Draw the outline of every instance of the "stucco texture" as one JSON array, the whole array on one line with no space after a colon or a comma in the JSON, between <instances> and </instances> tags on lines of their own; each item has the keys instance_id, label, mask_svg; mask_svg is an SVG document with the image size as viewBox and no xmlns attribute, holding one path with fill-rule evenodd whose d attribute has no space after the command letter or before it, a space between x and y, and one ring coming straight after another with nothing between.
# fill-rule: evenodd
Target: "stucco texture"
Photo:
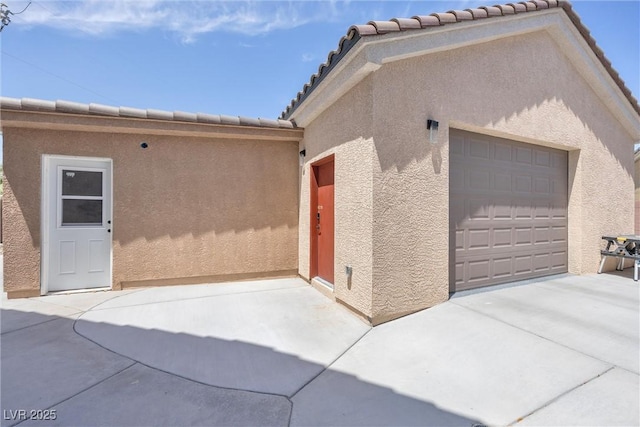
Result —
<instances>
[{"instance_id":1,"label":"stucco texture","mask_svg":"<svg viewBox=\"0 0 640 427\"><path fill-rule=\"evenodd\" d=\"M336 278L336 291L347 304L361 308L374 324L434 305L447 299L449 292L449 146L449 128L457 128L569 151L569 272L579 274L596 272L600 258L601 236L606 233L627 233L633 231L633 138L612 114L546 32L539 31L384 64L305 127L305 147L317 157L336 152L336 165L346 161L343 156L356 155L347 149L359 140L362 151L372 140L371 191L366 185L362 191L372 194L372 216L363 216L360 210L346 209L348 192L341 193L340 182L336 179L336 229L345 229L344 224L371 220L371 255L367 271L371 271L371 283L354 282L349 293L343 290L344 283ZM342 263L366 262L359 248L347 249L336 234L336 249L343 248L340 258L336 255L336 272L343 269ZM425 123L428 118L439 120L440 128L436 144L430 143ZM305 215L305 189L302 185L301 220ZM308 224L301 221L301 236L308 233ZM300 259L304 259L305 243L301 237ZM361 167L352 173L369 173L369 168ZM358 177L356 182L369 183L369 177ZM361 223L358 234L368 228Z\"/></svg>"},{"instance_id":2,"label":"stucco texture","mask_svg":"<svg viewBox=\"0 0 640 427\"><path fill-rule=\"evenodd\" d=\"M152 135L102 132L63 131L4 127L5 188L4 210L5 252L4 287L10 297L40 294L40 215L41 155L49 154L109 158L113 160L113 288L150 284L192 283L214 281L218 278L237 278L295 274L297 268L298 212L298 142L270 140L266 130L261 140ZM149 148L141 149L141 142L146 142Z\"/></svg>"},{"instance_id":3,"label":"stucco texture","mask_svg":"<svg viewBox=\"0 0 640 427\"><path fill-rule=\"evenodd\" d=\"M372 276L373 196L372 180L374 163L374 145L370 133L372 128L371 117L371 79L366 79L353 89L352 96L342 98L305 131L305 137L299 146L307 151L300 186L300 203L299 274L309 280L310 262L310 192L310 171L313 163L331 155L335 154L335 228L334 232L335 258L334 297L367 317L371 311ZM345 273L345 266L352 266L352 274L349 278Z\"/></svg>"}]
</instances>

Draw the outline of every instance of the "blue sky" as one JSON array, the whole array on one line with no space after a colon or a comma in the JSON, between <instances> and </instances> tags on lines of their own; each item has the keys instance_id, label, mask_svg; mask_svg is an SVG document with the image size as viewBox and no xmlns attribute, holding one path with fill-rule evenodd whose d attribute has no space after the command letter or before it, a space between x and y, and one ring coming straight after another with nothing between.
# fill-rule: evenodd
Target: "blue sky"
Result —
<instances>
[{"instance_id":1,"label":"blue sky","mask_svg":"<svg viewBox=\"0 0 640 427\"><path fill-rule=\"evenodd\" d=\"M12 16L12 22L0 33L1 59L0 93L4 96L41 98L51 100L61 99L87 103L93 102L111 105L273 118L277 117L317 69L352 24L363 24L370 20L421 15L453 9L463 9L497 2L469 1L243 1L145 1L88 0L84 1L34 1L24 13ZM640 1L578 1L571 2L575 10L636 97L640 92ZM28 3L24 1L3 0L12 12L20 12Z\"/></svg>"}]
</instances>

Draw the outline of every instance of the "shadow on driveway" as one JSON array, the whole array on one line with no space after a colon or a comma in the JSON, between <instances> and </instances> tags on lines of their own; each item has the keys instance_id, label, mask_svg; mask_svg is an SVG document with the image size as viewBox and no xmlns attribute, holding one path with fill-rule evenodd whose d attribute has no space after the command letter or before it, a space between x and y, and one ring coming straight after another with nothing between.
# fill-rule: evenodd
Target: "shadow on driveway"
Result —
<instances>
[{"instance_id":1,"label":"shadow on driveway","mask_svg":"<svg viewBox=\"0 0 640 427\"><path fill-rule=\"evenodd\" d=\"M62 317L2 309L1 321L12 323L18 321L31 326L4 333L1 338L2 425L119 425L123 426L200 425L409 425L473 426L475 421L441 409L428 402L401 395L391 389L362 381L351 375L330 370L321 379L335 381L340 385L328 399L349 400L350 411L328 411L325 402L317 401L317 397L299 400L294 397L308 382L324 371L325 367L267 347L244 342L85 321ZM125 343L135 353L137 348L153 348L157 350L156 360L178 360L189 378L156 369L151 361L143 364L106 349L74 332L74 324L78 333L118 338L113 342ZM280 383L290 386L300 382L296 391L287 395L218 387L229 380L242 385ZM31 415L52 417L55 410L55 420L38 421L34 419L19 423Z\"/></svg>"}]
</instances>

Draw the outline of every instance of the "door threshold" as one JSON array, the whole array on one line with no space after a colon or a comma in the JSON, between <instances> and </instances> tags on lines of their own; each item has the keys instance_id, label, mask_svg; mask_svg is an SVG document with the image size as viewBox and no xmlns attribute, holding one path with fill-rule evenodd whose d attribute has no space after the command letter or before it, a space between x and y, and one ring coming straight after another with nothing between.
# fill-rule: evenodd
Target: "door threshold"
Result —
<instances>
[{"instance_id":1,"label":"door threshold","mask_svg":"<svg viewBox=\"0 0 640 427\"><path fill-rule=\"evenodd\" d=\"M52 291L49 292L42 296L57 295L80 294L85 293L100 292L109 291L113 289L110 287L100 287L98 288L92 288L72 290Z\"/></svg>"},{"instance_id":2,"label":"door threshold","mask_svg":"<svg viewBox=\"0 0 640 427\"><path fill-rule=\"evenodd\" d=\"M334 290L334 285L326 280L318 276L317 276L312 279L312 280L332 291Z\"/></svg>"}]
</instances>

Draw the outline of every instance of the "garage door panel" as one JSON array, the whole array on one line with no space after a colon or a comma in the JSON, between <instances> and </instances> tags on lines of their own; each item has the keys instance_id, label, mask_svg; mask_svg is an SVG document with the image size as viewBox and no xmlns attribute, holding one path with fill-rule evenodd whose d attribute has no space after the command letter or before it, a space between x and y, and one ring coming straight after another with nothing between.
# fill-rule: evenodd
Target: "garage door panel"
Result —
<instances>
[{"instance_id":1,"label":"garage door panel","mask_svg":"<svg viewBox=\"0 0 640 427\"><path fill-rule=\"evenodd\" d=\"M461 131L451 131L451 161L450 200L450 219L455 248L452 252L451 268L455 289L460 290L567 271L567 153L562 151Z\"/></svg>"},{"instance_id":2,"label":"garage door panel","mask_svg":"<svg viewBox=\"0 0 640 427\"><path fill-rule=\"evenodd\" d=\"M551 167L551 156L549 152L540 150L535 150L535 165L538 166Z\"/></svg>"},{"instance_id":3,"label":"garage door panel","mask_svg":"<svg viewBox=\"0 0 640 427\"><path fill-rule=\"evenodd\" d=\"M489 156L490 144L488 141L478 140L474 140L473 143L469 145L469 157L474 158L486 159L487 161L490 157Z\"/></svg>"},{"instance_id":4,"label":"garage door panel","mask_svg":"<svg viewBox=\"0 0 640 427\"><path fill-rule=\"evenodd\" d=\"M533 258L533 267L535 272L547 271L550 269L551 259L550 261L551 255L550 253L544 253L540 254L536 254Z\"/></svg>"},{"instance_id":5,"label":"garage door panel","mask_svg":"<svg viewBox=\"0 0 640 427\"><path fill-rule=\"evenodd\" d=\"M498 161L507 162L509 165L512 161L512 146L508 144L503 144L499 142L494 142L494 160Z\"/></svg>"},{"instance_id":6,"label":"garage door panel","mask_svg":"<svg viewBox=\"0 0 640 427\"><path fill-rule=\"evenodd\" d=\"M488 259L473 259L456 263L456 278L455 285L457 290L462 290L510 282L516 280L521 280L553 274L559 274L565 272L566 258L566 251L546 252L531 254L512 255L506 254L493 256Z\"/></svg>"}]
</instances>

